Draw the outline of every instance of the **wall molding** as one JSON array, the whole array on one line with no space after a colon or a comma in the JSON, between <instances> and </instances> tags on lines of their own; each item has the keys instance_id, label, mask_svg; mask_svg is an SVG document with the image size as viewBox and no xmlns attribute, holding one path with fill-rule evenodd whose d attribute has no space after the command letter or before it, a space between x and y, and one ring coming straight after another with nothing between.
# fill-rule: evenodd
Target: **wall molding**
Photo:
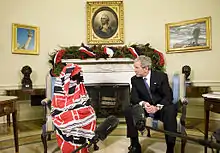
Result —
<instances>
[{"instance_id":1,"label":"wall molding","mask_svg":"<svg viewBox=\"0 0 220 153\"><path fill-rule=\"evenodd\" d=\"M220 81L192 81L193 85L198 86L205 86L216 87L220 87ZM0 85L0 96L3 92L4 94L4 90L17 89L21 89L21 85L19 84L13 84L9 85ZM33 85L33 88L45 88L46 85L40 84L38 85Z\"/></svg>"},{"instance_id":2,"label":"wall molding","mask_svg":"<svg viewBox=\"0 0 220 153\"><path fill-rule=\"evenodd\" d=\"M19 84L16 84L12 85L0 85L0 94L6 90L12 90L21 89L21 85ZM33 85L33 88L37 89L40 88L45 88L45 85Z\"/></svg>"},{"instance_id":3,"label":"wall molding","mask_svg":"<svg viewBox=\"0 0 220 153\"><path fill-rule=\"evenodd\" d=\"M192 81L193 85L198 86L205 86L216 87L220 87L220 81Z\"/></svg>"}]
</instances>

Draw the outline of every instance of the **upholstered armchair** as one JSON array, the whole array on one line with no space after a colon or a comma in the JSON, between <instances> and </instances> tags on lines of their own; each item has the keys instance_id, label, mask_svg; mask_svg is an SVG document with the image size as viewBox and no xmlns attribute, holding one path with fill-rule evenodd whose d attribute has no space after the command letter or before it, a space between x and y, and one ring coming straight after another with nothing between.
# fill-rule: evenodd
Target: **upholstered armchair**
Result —
<instances>
[{"instance_id":1,"label":"upholstered armchair","mask_svg":"<svg viewBox=\"0 0 220 153\"><path fill-rule=\"evenodd\" d=\"M176 106L178 108L177 123L177 134L181 134L182 135L187 136L185 125L186 121L186 113L188 101L185 96L186 91L186 87L185 78L182 74L174 74L171 81L171 85L173 92L173 102ZM158 120L154 120L153 118L149 117L146 118L147 136L151 138L150 129L156 130L154 131L165 132L163 129L163 122L162 122ZM181 153L185 153L185 147L187 140L185 139L181 139ZM144 134L143 132L142 135Z\"/></svg>"},{"instance_id":2,"label":"upholstered armchair","mask_svg":"<svg viewBox=\"0 0 220 153\"><path fill-rule=\"evenodd\" d=\"M54 92L54 87L56 79L55 77L51 77L51 74L48 74L46 77L46 97L48 98L43 99L41 102L42 105L44 110L44 115L42 129L41 139L44 147L44 153L47 153L47 148L48 148L47 144L47 140L50 140L51 138L51 134L55 132L55 129L52 121L51 112L51 102ZM94 149L94 150L98 150L100 148L95 144L93 145ZM59 150L59 147L58 147L54 150Z\"/></svg>"}]
</instances>

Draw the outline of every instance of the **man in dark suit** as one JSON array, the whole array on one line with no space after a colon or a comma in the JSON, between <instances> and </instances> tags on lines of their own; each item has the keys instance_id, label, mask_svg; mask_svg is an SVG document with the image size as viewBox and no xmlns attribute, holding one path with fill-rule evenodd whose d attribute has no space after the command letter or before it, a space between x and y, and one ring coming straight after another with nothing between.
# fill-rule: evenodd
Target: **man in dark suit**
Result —
<instances>
[{"instance_id":1,"label":"man in dark suit","mask_svg":"<svg viewBox=\"0 0 220 153\"><path fill-rule=\"evenodd\" d=\"M177 110L175 106L172 102L173 98L173 93L168 81L168 77L166 73L162 72L158 72L151 70L152 63L151 58L141 55L134 60L134 70L136 75L131 78L131 83L132 87L131 92L131 104L134 105L138 104L142 106L145 111L146 117L150 116L160 120L164 123L164 129L173 132L177 132L177 123L176 118L177 114ZM134 125L132 111L132 106L125 109L125 116L127 127L127 137L129 137L131 141L131 145L129 148L129 153L141 153L141 148L138 137L138 132ZM166 153L174 153L174 149L175 143L176 138L166 135L165 136L167 147Z\"/></svg>"}]
</instances>

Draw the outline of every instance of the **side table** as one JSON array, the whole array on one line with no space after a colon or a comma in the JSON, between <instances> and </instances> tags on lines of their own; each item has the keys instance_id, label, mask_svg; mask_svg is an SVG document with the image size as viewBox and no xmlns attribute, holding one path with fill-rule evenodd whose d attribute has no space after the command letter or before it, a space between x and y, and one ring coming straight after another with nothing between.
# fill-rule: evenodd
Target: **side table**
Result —
<instances>
[{"instance_id":1,"label":"side table","mask_svg":"<svg viewBox=\"0 0 220 153\"><path fill-rule=\"evenodd\" d=\"M202 94L205 94L211 92L211 88L208 86L201 86L189 85L187 86L186 87L186 97L189 98L199 98L201 97L202 99Z\"/></svg>"},{"instance_id":2,"label":"side table","mask_svg":"<svg viewBox=\"0 0 220 153\"><path fill-rule=\"evenodd\" d=\"M207 140L208 140L208 135L209 125L209 121L210 111L216 113L220 113L220 93L218 93L212 92L214 93L209 93L201 95L204 97L204 103L205 119L205 134L204 139ZM205 147L204 150L205 153L207 153L207 147Z\"/></svg>"},{"instance_id":3,"label":"side table","mask_svg":"<svg viewBox=\"0 0 220 153\"><path fill-rule=\"evenodd\" d=\"M18 153L19 151L18 137L17 122L17 112L16 103L17 97L15 96L0 96L0 117L3 116L12 114L13 124L14 139L15 147L15 153Z\"/></svg>"},{"instance_id":4,"label":"side table","mask_svg":"<svg viewBox=\"0 0 220 153\"><path fill-rule=\"evenodd\" d=\"M25 90L19 89L10 89L6 90L6 95L9 96L14 96L18 97L17 102L19 106L19 101L26 101L26 100L30 101L31 106L42 106L41 104L41 100L45 98L45 89L43 88L38 88L36 89ZM10 125L10 115L7 115L7 123L9 127Z\"/></svg>"}]
</instances>

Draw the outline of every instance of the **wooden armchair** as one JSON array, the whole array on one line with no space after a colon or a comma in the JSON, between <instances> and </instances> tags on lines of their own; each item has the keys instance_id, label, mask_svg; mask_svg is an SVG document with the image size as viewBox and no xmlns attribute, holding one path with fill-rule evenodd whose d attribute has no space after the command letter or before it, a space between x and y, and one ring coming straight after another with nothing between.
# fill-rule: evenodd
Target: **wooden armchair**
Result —
<instances>
[{"instance_id":1,"label":"wooden armchair","mask_svg":"<svg viewBox=\"0 0 220 153\"><path fill-rule=\"evenodd\" d=\"M44 149L44 153L47 153L47 147L48 149L47 142L49 140L51 140L51 134L55 132L55 129L52 121L51 112L51 102L54 91L54 87L56 79L55 77L51 77L51 76L49 73L46 77L46 98L41 101L42 107L43 105L44 115L42 129L41 139L43 144ZM95 144L93 145L94 149L94 150L98 150L100 148ZM59 147L58 147L54 150L59 150Z\"/></svg>"},{"instance_id":2,"label":"wooden armchair","mask_svg":"<svg viewBox=\"0 0 220 153\"><path fill-rule=\"evenodd\" d=\"M52 76L48 73L46 77L46 98L41 101L42 107L43 105L44 115L42 129L41 139L44 147L44 153L47 153L47 140L51 140L51 133L55 132L54 131L54 127L52 121L51 114L50 116L51 106L51 100L53 95L54 89L53 89L55 81L55 77L50 77Z\"/></svg>"},{"instance_id":3,"label":"wooden armchair","mask_svg":"<svg viewBox=\"0 0 220 153\"><path fill-rule=\"evenodd\" d=\"M185 80L183 76L178 74L174 74L172 80L173 99L173 103L178 107L177 124L177 134L181 134L182 135L187 136L185 125L187 104L188 104L188 100L185 98L186 88ZM151 129L156 131L163 132L163 122L159 121L160 120L155 120L150 117L148 117L146 118L147 136L150 137L151 137L150 130ZM185 153L185 147L187 140L185 139L181 139L181 153ZM143 136L143 133L142 134Z\"/></svg>"}]
</instances>

